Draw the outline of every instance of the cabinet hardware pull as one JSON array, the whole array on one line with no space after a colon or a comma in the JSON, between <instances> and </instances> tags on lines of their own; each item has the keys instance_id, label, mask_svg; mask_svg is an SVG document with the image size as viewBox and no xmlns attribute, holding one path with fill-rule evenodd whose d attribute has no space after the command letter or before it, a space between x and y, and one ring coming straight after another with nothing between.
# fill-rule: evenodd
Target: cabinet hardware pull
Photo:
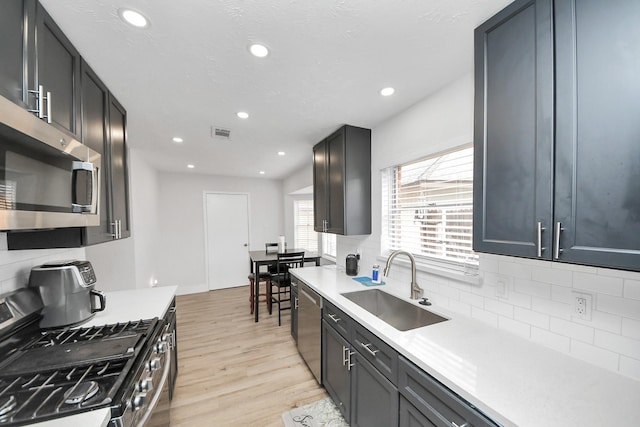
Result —
<instances>
[{"instance_id":1,"label":"cabinet hardware pull","mask_svg":"<svg viewBox=\"0 0 640 427\"><path fill-rule=\"evenodd\" d=\"M114 237L112 238L117 239L117 221L113 221L111 224L112 234L111 232L111 237Z\"/></svg>"},{"instance_id":2,"label":"cabinet hardware pull","mask_svg":"<svg viewBox=\"0 0 640 427\"><path fill-rule=\"evenodd\" d=\"M355 366L355 363L352 364L351 361L351 356L356 354L355 353L355 352L348 351L348 355L347 368L349 372L351 369L351 367Z\"/></svg>"},{"instance_id":3,"label":"cabinet hardware pull","mask_svg":"<svg viewBox=\"0 0 640 427\"><path fill-rule=\"evenodd\" d=\"M44 117L44 104L43 106L44 100L44 90L43 85L39 85L37 90L30 90L27 92L35 94L37 103L36 104L36 109L30 109L27 111L37 114L38 118L43 119Z\"/></svg>"},{"instance_id":4,"label":"cabinet hardware pull","mask_svg":"<svg viewBox=\"0 0 640 427\"><path fill-rule=\"evenodd\" d=\"M299 307L299 299L300 298L296 297L294 299L294 309L298 309Z\"/></svg>"},{"instance_id":5,"label":"cabinet hardware pull","mask_svg":"<svg viewBox=\"0 0 640 427\"><path fill-rule=\"evenodd\" d=\"M546 248L542 248L542 232L546 230L545 227L542 227L542 223L538 221L537 226L537 257L542 257L542 253Z\"/></svg>"},{"instance_id":6,"label":"cabinet hardware pull","mask_svg":"<svg viewBox=\"0 0 640 427\"><path fill-rule=\"evenodd\" d=\"M372 356L376 357L377 352L381 351L379 350L371 350L370 346L373 344L369 343L365 344L361 342L359 342L360 346L367 350Z\"/></svg>"},{"instance_id":7,"label":"cabinet hardware pull","mask_svg":"<svg viewBox=\"0 0 640 427\"><path fill-rule=\"evenodd\" d=\"M466 422L461 425L459 425L456 423L452 421L452 423L451 421L452 427L470 427L470 425Z\"/></svg>"},{"instance_id":8,"label":"cabinet hardware pull","mask_svg":"<svg viewBox=\"0 0 640 427\"><path fill-rule=\"evenodd\" d=\"M561 222L557 222L556 225L555 234L554 251L555 255L554 256L555 259L559 259L560 254L564 251L560 248L560 236L561 232L565 230L561 225Z\"/></svg>"},{"instance_id":9,"label":"cabinet hardware pull","mask_svg":"<svg viewBox=\"0 0 640 427\"><path fill-rule=\"evenodd\" d=\"M343 345L343 350L342 365L345 366L348 362L348 352L349 348L344 346Z\"/></svg>"},{"instance_id":10,"label":"cabinet hardware pull","mask_svg":"<svg viewBox=\"0 0 640 427\"><path fill-rule=\"evenodd\" d=\"M47 116L46 114L47 123L51 124L52 122L52 112L51 114L52 108L52 96L51 92L47 92L46 101L47 99Z\"/></svg>"},{"instance_id":11,"label":"cabinet hardware pull","mask_svg":"<svg viewBox=\"0 0 640 427\"><path fill-rule=\"evenodd\" d=\"M342 319L338 317L337 317L333 314L328 314L328 317L336 323L337 323Z\"/></svg>"}]
</instances>

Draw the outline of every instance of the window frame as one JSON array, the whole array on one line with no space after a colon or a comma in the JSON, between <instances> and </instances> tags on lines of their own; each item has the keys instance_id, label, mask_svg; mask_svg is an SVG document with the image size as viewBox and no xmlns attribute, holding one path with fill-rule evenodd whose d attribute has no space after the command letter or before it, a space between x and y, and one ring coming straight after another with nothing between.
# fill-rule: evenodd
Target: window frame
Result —
<instances>
[{"instance_id":1,"label":"window frame","mask_svg":"<svg viewBox=\"0 0 640 427\"><path fill-rule=\"evenodd\" d=\"M468 233L464 235L466 244L464 248L470 249L469 254L465 256L461 255L458 259L446 257L438 257L409 249L421 270L462 273L467 276L478 276L478 254L472 250L473 234L473 199L472 194L473 178L473 151L470 153L470 179L465 187L470 183L469 196L465 205L453 205L449 207L442 205L425 203L421 206L414 206L417 219L418 211L437 210L455 209L460 210L470 210L471 217L462 222L470 222ZM469 149L473 150L473 144L469 143L454 147L448 150L435 153L413 160L394 165L381 170L381 252L380 259L386 259L394 250L403 249L394 244L392 240L401 236L390 231L393 218L401 222L400 213L391 213L392 211L399 212L397 205L391 205L397 201L394 194L397 189L397 169L430 160L437 159L456 152ZM442 245L444 247L448 239L444 239L445 243L435 242L432 246ZM422 247L426 241L421 239L417 243ZM421 225L421 233L425 226ZM412 229L407 231L411 233Z\"/></svg>"}]
</instances>

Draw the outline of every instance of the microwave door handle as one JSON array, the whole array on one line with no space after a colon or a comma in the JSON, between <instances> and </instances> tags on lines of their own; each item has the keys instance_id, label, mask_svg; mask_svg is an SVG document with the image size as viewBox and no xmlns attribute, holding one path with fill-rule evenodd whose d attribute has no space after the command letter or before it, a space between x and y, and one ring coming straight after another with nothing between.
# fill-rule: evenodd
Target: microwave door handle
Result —
<instances>
[{"instance_id":1,"label":"microwave door handle","mask_svg":"<svg viewBox=\"0 0 640 427\"><path fill-rule=\"evenodd\" d=\"M97 213L97 205L99 186L99 181L98 168L94 167L94 164L89 162L74 161L72 169L75 176L76 171L89 171L91 174L91 189L90 204L72 204L72 208L73 212L83 212ZM72 192L75 194L77 189L78 181L74 175Z\"/></svg>"}]
</instances>

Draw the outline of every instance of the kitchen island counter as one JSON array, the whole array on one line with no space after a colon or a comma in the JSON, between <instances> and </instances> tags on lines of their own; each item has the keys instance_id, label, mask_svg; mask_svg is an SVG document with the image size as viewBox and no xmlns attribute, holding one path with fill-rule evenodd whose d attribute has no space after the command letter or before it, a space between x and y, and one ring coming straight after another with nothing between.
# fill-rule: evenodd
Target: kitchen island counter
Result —
<instances>
[{"instance_id":1,"label":"kitchen island counter","mask_svg":"<svg viewBox=\"0 0 640 427\"><path fill-rule=\"evenodd\" d=\"M477 320L447 310L434 303L428 310L445 317L447 321L403 332L396 329L341 295L342 293L368 289L378 289L417 305L417 301L409 299L410 284L386 278L386 285L368 288L346 275L343 268L335 266L303 268L292 270L294 275L379 337L405 357L496 421L505 426L536 427L568 426L597 427L612 425L627 425L640 418L640 382L606 370L537 344L512 334L483 324Z\"/></svg>"}]
</instances>

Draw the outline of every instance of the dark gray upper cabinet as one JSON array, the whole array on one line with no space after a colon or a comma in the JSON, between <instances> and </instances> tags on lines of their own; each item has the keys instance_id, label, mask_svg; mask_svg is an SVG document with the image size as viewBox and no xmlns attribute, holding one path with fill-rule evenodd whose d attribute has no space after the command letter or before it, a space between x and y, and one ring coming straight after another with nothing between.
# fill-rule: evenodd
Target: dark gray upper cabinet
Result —
<instances>
[{"instance_id":1,"label":"dark gray upper cabinet","mask_svg":"<svg viewBox=\"0 0 640 427\"><path fill-rule=\"evenodd\" d=\"M640 270L640 26L640 2L628 0L593 1L555 0L556 101L555 227L560 229L554 255L558 260L593 265Z\"/></svg>"},{"instance_id":2,"label":"dark gray upper cabinet","mask_svg":"<svg viewBox=\"0 0 640 427\"><path fill-rule=\"evenodd\" d=\"M33 112L45 120L79 140L81 139L80 112L80 55L46 11L36 0L3 0L0 4L0 56L2 60L0 64L0 95Z\"/></svg>"},{"instance_id":3,"label":"dark gray upper cabinet","mask_svg":"<svg viewBox=\"0 0 640 427\"><path fill-rule=\"evenodd\" d=\"M362 235L371 233L371 130L345 125L314 147L314 164L313 168L314 178L314 231L345 235Z\"/></svg>"},{"instance_id":4,"label":"dark gray upper cabinet","mask_svg":"<svg viewBox=\"0 0 640 427\"><path fill-rule=\"evenodd\" d=\"M25 108L29 108L29 96L26 85L25 75L33 75L33 63L26 63L25 52L34 52L34 32L35 2L28 0L3 0L0 5L0 54L0 95Z\"/></svg>"},{"instance_id":5,"label":"dark gray upper cabinet","mask_svg":"<svg viewBox=\"0 0 640 427\"><path fill-rule=\"evenodd\" d=\"M476 30L475 108L474 249L478 251L640 271L640 79L639 48L640 29L636 24L640 11L640 3L626 0L602 3L588 0L557 0L553 3L549 0L515 1Z\"/></svg>"},{"instance_id":6,"label":"dark gray upper cabinet","mask_svg":"<svg viewBox=\"0 0 640 427\"><path fill-rule=\"evenodd\" d=\"M31 87L35 89L41 84L47 97L45 110L51 114L50 122L57 127L71 134L79 140L81 139L80 112L80 55L43 7L38 2L36 14L36 31L37 61L36 74Z\"/></svg>"},{"instance_id":7,"label":"dark gray upper cabinet","mask_svg":"<svg viewBox=\"0 0 640 427\"><path fill-rule=\"evenodd\" d=\"M111 182L112 222L116 238L125 238L130 236L130 227L128 173L127 142L126 123L126 112L122 105L111 95L109 99L109 132L110 150Z\"/></svg>"},{"instance_id":8,"label":"dark gray upper cabinet","mask_svg":"<svg viewBox=\"0 0 640 427\"><path fill-rule=\"evenodd\" d=\"M83 61L81 65L81 116L83 143L102 155L102 162L100 174L100 193L99 197L100 225L93 227L80 227L59 229L11 232L7 234L8 249L28 249L76 247L92 245L128 237L130 233L126 136L126 112L122 106L113 96L92 69Z\"/></svg>"},{"instance_id":9,"label":"dark gray upper cabinet","mask_svg":"<svg viewBox=\"0 0 640 427\"><path fill-rule=\"evenodd\" d=\"M110 219L111 205L108 188L110 176L107 172L110 164L109 158L108 111L109 93L107 87L83 60L81 74L82 122L83 143L102 155L102 168L100 172L101 187L99 204L100 214L100 225L95 227L88 227L84 230L86 234L83 239L87 245L106 241L113 239Z\"/></svg>"},{"instance_id":10,"label":"dark gray upper cabinet","mask_svg":"<svg viewBox=\"0 0 640 427\"><path fill-rule=\"evenodd\" d=\"M551 24L551 0L528 0L515 2L475 30L475 104L474 163L474 251L536 257L541 246L543 258L550 255L552 212L553 122L553 82ZM537 223L546 230L540 233L542 243L538 244Z\"/></svg>"}]
</instances>

